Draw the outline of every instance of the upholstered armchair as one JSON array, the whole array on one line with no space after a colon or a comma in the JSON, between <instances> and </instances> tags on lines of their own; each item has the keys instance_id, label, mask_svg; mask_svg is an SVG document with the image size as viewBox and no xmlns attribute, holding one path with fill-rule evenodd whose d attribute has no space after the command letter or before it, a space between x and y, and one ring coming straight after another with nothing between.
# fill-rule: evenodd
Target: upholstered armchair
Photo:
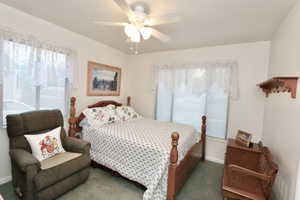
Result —
<instances>
[{"instance_id":1,"label":"upholstered armchair","mask_svg":"<svg viewBox=\"0 0 300 200\"><path fill-rule=\"evenodd\" d=\"M49 110L45 111L37 111L7 116L7 132L10 144L10 153L12 168L13 185L19 197L26 200L40 199L45 200L54 199L75 187L76 186L86 181L89 175L90 158L89 154L90 150L90 144L82 140L66 136L63 126L63 116L59 110ZM31 154L31 148L24 135L37 134L41 134L58 127L61 126L61 138L62 144L66 152L47 159L40 162Z\"/></svg>"}]
</instances>

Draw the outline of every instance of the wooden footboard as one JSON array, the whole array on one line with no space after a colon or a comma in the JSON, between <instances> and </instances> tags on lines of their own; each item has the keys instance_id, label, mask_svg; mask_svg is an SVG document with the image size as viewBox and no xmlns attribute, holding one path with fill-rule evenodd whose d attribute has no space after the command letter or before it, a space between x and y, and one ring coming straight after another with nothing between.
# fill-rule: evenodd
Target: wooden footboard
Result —
<instances>
[{"instance_id":1,"label":"wooden footboard","mask_svg":"<svg viewBox=\"0 0 300 200\"><path fill-rule=\"evenodd\" d=\"M167 196L167 200L175 200L175 196L180 190L194 169L200 161L205 161L206 134L206 116L202 116L201 135L201 140L192 147L188 152L184 159L178 164L178 149L177 149L179 138L179 133L174 132L171 136L172 138L172 148L170 154L170 163L168 171L168 179ZM69 127L68 134L72 137L78 137L77 133L81 131L81 128L79 124L85 117L82 112L77 118L76 115L76 108L75 106L76 98L72 96L70 104L70 110ZM108 106L106 105L112 104L116 106L120 106L123 104L113 101L101 101L97 103L88 106L88 108L101 107ZM127 99L127 105L131 105L131 99L129 96Z\"/></svg>"},{"instance_id":2,"label":"wooden footboard","mask_svg":"<svg viewBox=\"0 0 300 200\"><path fill-rule=\"evenodd\" d=\"M189 177L194 168L196 167L200 160L205 161L206 134L206 116L202 116L201 136L201 140L192 147L187 154L183 160L178 164L178 152L177 148L179 139L179 134L176 132L172 133L172 148L170 154L170 163L168 171L168 183L167 200L175 200L175 197Z\"/></svg>"}]
</instances>

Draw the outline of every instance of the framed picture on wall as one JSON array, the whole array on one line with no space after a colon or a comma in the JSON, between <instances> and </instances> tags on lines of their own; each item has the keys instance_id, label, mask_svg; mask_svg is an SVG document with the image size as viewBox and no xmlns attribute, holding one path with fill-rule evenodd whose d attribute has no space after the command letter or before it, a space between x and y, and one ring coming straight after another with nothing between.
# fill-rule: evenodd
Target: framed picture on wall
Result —
<instances>
[{"instance_id":1,"label":"framed picture on wall","mask_svg":"<svg viewBox=\"0 0 300 200\"><path fill-rule=\"evenodd\" d=\"M118 96L120 95L121 73L121 68L106 65L93 62L88 62L88 72L87 95L90 96Z\"/></svg>"}]
</instances>

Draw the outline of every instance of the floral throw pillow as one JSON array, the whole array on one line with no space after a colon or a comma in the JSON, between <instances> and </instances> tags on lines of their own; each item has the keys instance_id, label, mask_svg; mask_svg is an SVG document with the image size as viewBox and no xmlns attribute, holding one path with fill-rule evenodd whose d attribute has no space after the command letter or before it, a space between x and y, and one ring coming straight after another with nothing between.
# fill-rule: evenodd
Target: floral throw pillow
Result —
<instances>
[{"instance_id":1,"label":"floral throw pillow","mask_svg":"<svg viewBox=\"0 0 300 200\"><path fill-rule=\"evenodd\" d=\"M117 107L116 112L119 120L122 121L127 121L129 120L141 118L141 114L140 116L132 107L126 106L119 106L121 107Z\"/></svg>"},{"instance_id":2,"label":"floral throw pillow","mask_svg":"<svg viewBox=\"0 0 300 200\"><path fill-rule=\"evenodd\" d=\"M33 135L24 135L30 145L32 152L33 156L34 156L40 161L44 160L53 156L59 153L61 153L65 152L65 151L62 145L60 135L61 131L61 127L58 127L48 132L43 134Z\"/></svg>"},{"instance_id":3,"label":"floral throw pillow","mask_svg":"<svg viewBox=\"0 0 300 200\"><path fill-rule=\"evenodd\" d=\"M116 120L117 122L116 107L113 105L109 105L105 107L90 108L84 110L83 113L86 117L89 123L93 125L102 126L102 125L114 123Z\"/></svg>"}]
</instances>

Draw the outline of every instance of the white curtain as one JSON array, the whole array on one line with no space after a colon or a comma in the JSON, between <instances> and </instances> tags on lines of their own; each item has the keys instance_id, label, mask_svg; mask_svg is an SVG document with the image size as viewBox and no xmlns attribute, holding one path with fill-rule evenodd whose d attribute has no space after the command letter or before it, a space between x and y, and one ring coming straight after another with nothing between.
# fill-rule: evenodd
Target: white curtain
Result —
<instances>
[{"instance_id":1,"label":"white curtain","mask_svg":"<svg viewBox=\"0 0 300 200\"><path fill-rule=\"evenodd\" d=\"M173 90L180 88L185 87L195 93L199 94L205 92L209 89L214 87L216 88L220 88L229 93L232 100L239 100L238 71L238 63L235 61L217 61L213 62L209 62L200 64L170 65L158 65L155 69L154 75L155 73L154 89L156 90L159 85L161 86L163 85L168 88Z\"/></svg>"},{"instance_id":2,"label":"white curtain","mask_svg":"<svg viewBox=\"0 0 300 200\"><path fill-rule=\"evenodd\" d=\"M32 36L20 34L0 27L0 84L3 82L3 76L8 71L15 70L16 65L28 66L26 70L27 75L31 77L34 81L34 85L47 86L57 86L61 80L67 78L73 88L77 88L77 74L75 73L77 66L77 56L75 51L69 49L56 46L44 41L39 40Z\"/></svg>"},{"instance_id":3,"label":"white curtain","mask_svg":"<svg viewBox=\"0 0 300 200\"><path fill-rule=\"evenodd\" d=\"M218 61L209 63L188 65L177 65L173 66L165 65L156 67L156 78L155 85L157 94L156 105L156 119L163 121L167 121L184 123L192 125L199 130L201 121L200 119L201 115L207 115L210 126L208 127L208 131L211 136L225 138L227 126L227 119L229 98L236 100L239 98L238 81L238 67L236 62L232 61Z\"/></svg>"},{"instance_id":4,"label":"white curtain","mask_svg":"<svg viewBox=\"0 0 300 200\"><path fill-rule=\"evenodd\" d=\"M68 111L68 100L69 88L77 88L77 56L75 51L66 48L62 48L44 41L39 40L32 36L14 32L6 28L0 27L0 114L3 116L1 118L5 124L5 115L41 109L59 109L66 115Z\"/></svg>"}]
</instances>

